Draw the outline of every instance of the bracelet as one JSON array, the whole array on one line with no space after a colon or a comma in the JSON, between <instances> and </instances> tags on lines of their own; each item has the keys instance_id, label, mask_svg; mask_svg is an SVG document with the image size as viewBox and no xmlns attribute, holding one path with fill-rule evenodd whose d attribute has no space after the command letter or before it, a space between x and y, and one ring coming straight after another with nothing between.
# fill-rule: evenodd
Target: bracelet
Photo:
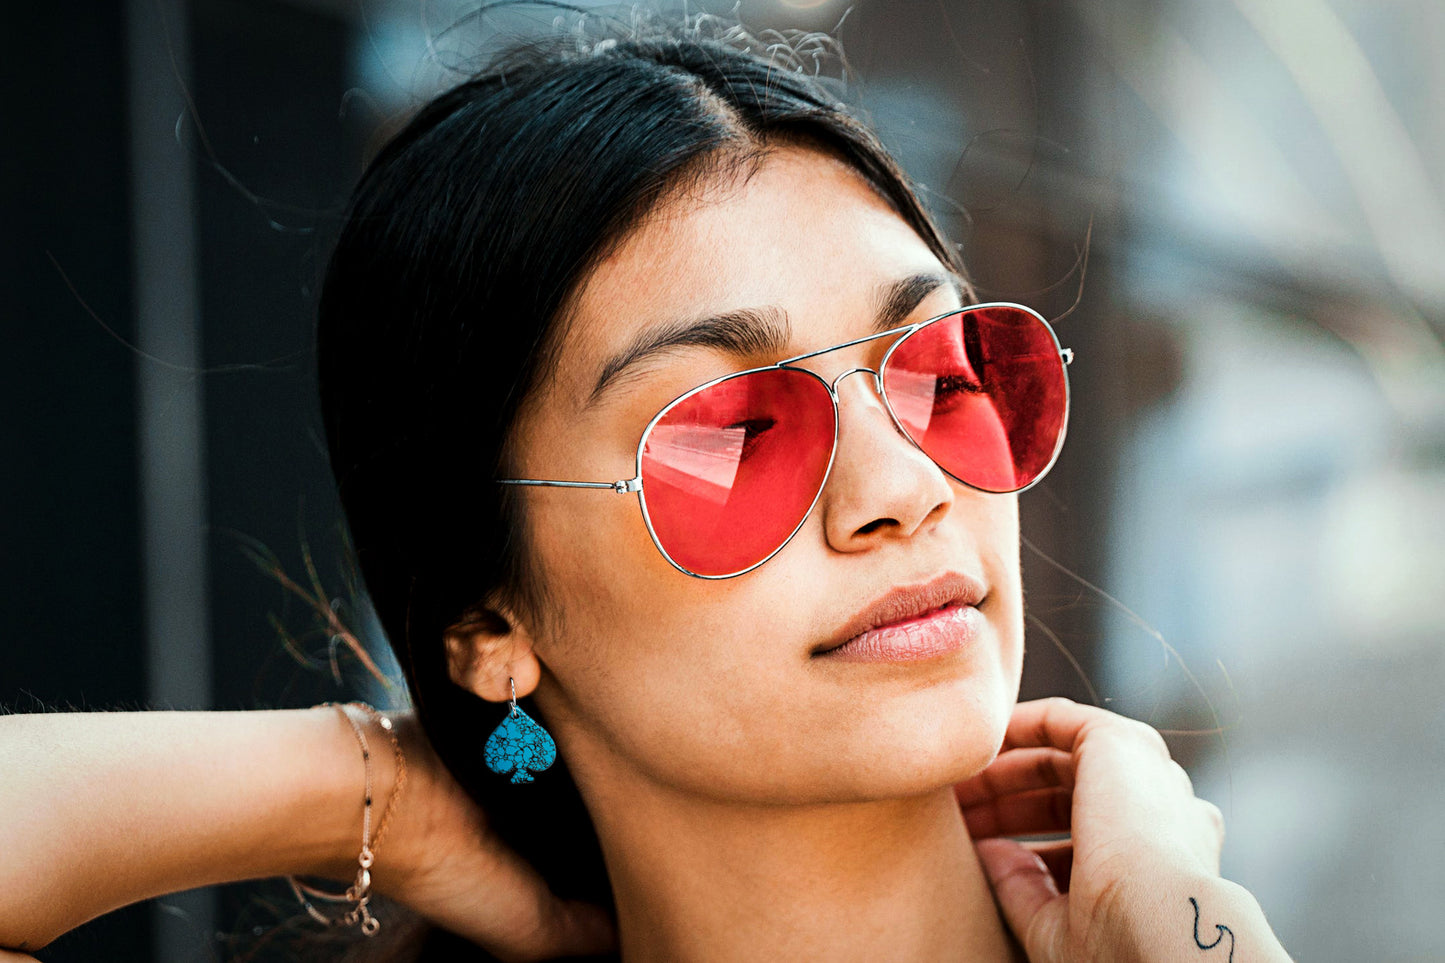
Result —
<instances>
[{"instance_id":1,"label":"bracelet","mask_svg":"<svg viewBox=\"0 0 1445 963\"><path fill-rule=\"evenodd\" d=\"M294 895L312 918L326 925L351 925L359 922L362 933L367 936L373 936L382 925L369 911L371 879L370 869L374 864L378 850L406 781L406 760L391 720L364 702L347 703L326 702L312 708L333 706L339 711L353 730L360 745L365 768L365 787L361 851L358 857L358 871L354 883L342 894L327 892L300 882L293 876L286 877ZM377 721L390 738L396 770L396 781L379 825L375 840L371 838L372 777L370 748L362 727L347 710L348 706L355 706ZM351 909L339 917L329 917L320 911L308 897L330 902L345 902L353 904Z\"/></svg>"}]
</instances>

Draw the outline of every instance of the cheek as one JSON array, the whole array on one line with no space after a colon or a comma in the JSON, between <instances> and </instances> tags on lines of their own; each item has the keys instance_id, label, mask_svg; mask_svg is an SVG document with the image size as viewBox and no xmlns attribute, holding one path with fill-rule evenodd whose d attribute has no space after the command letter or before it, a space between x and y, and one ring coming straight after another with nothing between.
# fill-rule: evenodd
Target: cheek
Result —
<instances>
[{"instance_id":1,"label":"cheek","mask_svg":"<svg viewBox=\"0 0 1445 963\"><path fill-rule=\"evenodd\" d=\"M735 645L729 645L728 601L737 587L688 577L670 566L651 541L635 497L599 491L597 496L609 501L590 514L552 505L531 515L529 536L541 570L546 573L548 598L552 603L551 636L535 640L537 653L557 682L552 714L573 719L588 734L612 742L627 742L650 731L649 721L665 720L676 705L685 715L705 690L700 681L725 679L734 668Z\"/></svg>"},{"instance_id":2,"label":"cheek","mask_svg":"<svg viewBox=\"0 0 1445 963\"><path fill-rule=\"evenodd\" d=\"M787 725L771 731L762 721L795 711L798 658L787 656L799 631L765 615L770 607L731 601L738 594L715 583L693 579L666 566L656 577L598 578L595 572L556 588L567 598L563 634L539 647L554 686L541 706L549 722L556 724L553 734L583 788L624 786L638 778L698 795L741 796L757 770L750 761L778 754L786 745Z\"/></svg>"},{"instance_id":3,"label":"cheek","mask_svg":"<svg viewBox=\"0 0 1445 963\"><path fill-rule=\"evenodd\" d=\"M983 495L988 504L986 538L981 540L981 558L989 578L990 594L983 607L998 641L999 672L1005 689L1002 703L1003 713L997 735L998 744L1002 741L1004 727L1018 697L1023 667L1025 628L1017 502L1017 495Z\"/></svg>"},{"instance_id":4,"label":"cheek","mask_svg":"<svg viewBox=\"0 0 1445 963\"><path fill-rule=\"evenodd\" d=\"M668 566L652 543L635 496L604 489L532 489L527 507L526 539L542 570L548 573L549 583L564 584L622 581L639 576L655 578L657 570Z\"/></svg>"},{"instance_id":5,"label":"cheek","mask_svg":"<svg viewBox=\"0 0 1445 963\"><path fill-rule=\"evenodd\" d=\"M1016 700L1024 649L1024 612L1021 573L1021 545L1018 517L1018 495L996 496L986 496L997 503L990 515L989 535L984 554L985 566L990 573L992 602L996 607L989 617L998 627L1007 660L1005 665L1011 667L1014 677L1013 692Z\"/></svg>"},{"instance_id":6,"label":"cheek","mask_svg":"<svg viewBox=\"0 0 1445 963\"><path fill-rule=\"evenodd\" d=\"M580 783L609 786L636 777L698 795L774 803L873 798L919 792L970 775L993 758L1018 691L1023 652L1015 500L1005 497L962 498L946 535L959 564L986 577L991 595L980 608L984 626L974 652L946 665L898 667L825 665L808 657L808 649L865 600L836 597L850 562L803 538L752 574L719 582L691 578L671 568L652 545L635 504L601 491L619 503L589 515L569 506L536 512L536 547L559 613L557 636L536 641L550 677L538 693L540 707Z\"/></svg>"},{"instance_id":7,"label":"cheek","mask_svg":"<svg viewBox=\"0 0 1445 963\"><path fill-rule=\"evenodd\" d=\"M744 783L757 778L756 760L783 755L810 713L804 668L809 639L817 630L809 624L809 610L789 596L817 597L818 589L800 585L778 558L749 576L719 581L692 578L671 567L651 543L634 502L625 520L608 511L585 527L562 511L536 512L533 543L557 615L548 622L555 635L534 642L547 671L538 694L539 707L580 783L610 784L635 777L701 794L745 795Z\"/></svg>"}]
</instances>

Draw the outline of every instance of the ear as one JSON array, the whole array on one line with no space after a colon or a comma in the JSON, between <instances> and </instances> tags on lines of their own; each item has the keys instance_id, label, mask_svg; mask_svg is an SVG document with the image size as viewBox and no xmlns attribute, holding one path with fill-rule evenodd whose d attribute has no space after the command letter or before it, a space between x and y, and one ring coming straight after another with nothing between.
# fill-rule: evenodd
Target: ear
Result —
<instances>
[{"instance_id":1,"label":"ear","mask_svg":"<svg viewBox=\"0 0 1445 963\"><path fill-rule=\"evenodd\" d=\"M540 665L534 652L533 639L525 626L507 606L490 598L485 608L452 626L444 635L450 677L454 683L488 701L499 702L509 701L512 693L511 682L515 683L517 697L529 695L537 686L540 675Z\"/></svg>"}]
</instances>

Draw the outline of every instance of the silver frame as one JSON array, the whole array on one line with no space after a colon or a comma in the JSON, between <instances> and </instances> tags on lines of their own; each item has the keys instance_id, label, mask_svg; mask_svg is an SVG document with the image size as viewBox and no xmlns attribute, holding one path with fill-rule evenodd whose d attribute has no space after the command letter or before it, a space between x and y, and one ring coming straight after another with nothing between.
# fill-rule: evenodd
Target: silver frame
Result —
<instances>
[{"instance_id":1,"label":"silver frame","mask_svg":"<svg viewBox=\"0 0 1445 963\"><path fill-rule=\"evenodd\" d=\"M730 373L696 386L673 399L656 413L643 430L636 449L634 477L610 482L528 479L493 479L499 484L598 489L609 489L619 494L636 493L645 524L655 546L671 566L689 576L705 579L726 579L746 574L769 560L789 544L810 516L826 485L836 455L841 412L835 386L845 377L856 372L868 372L874 376L875 387L893 422L903 436L927 456L945 474L966 487L991 494L1016 494L1032 487L1045 477L1059 457L1067 433L1071 399L1067 370L1074 357L1072 349L1062 347L1050 323L1036 311L1023 305L1010 302L988 302L951 310L935 317L795 356L767 365ZM721 575L705 575L690 571L674 560L661 543L652 524L646 501L641 473L641 458L652 427L674 407L696 393L728 380L777 368L786 368L803 372L817 379L827 389L833 405L834 437L827 466L812 501L788 536L764 558L739 571ZM908 432L894 411L883 387L882 374L895 351L908 337L930 324L964 313L999 307L1018 309L1036 319L1048 333L1061 359L1065 403L1062 426L1053 452L1046 466L1028 485L1002 492L995 492L966 482L939 465ZM791 367L800 361L885 337L899 335L876 368L858 367L845 370L831 382L811 369Z\"/></svg>"}]
</instances>

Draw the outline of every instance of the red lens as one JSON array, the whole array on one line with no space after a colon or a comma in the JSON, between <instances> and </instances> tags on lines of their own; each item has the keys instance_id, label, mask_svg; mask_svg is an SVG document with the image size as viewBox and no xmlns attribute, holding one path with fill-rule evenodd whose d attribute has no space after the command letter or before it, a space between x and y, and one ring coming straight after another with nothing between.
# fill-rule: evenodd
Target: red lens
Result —
<instances>
[{"instance_id":1,"label":"red lens","mask_svg":"<svg viewBox=\"0 0 1445 963\"><path fill-rule=\"evenodd\" d=\"M899 342L884 365L881 378L889 404L905 432L947 472L971 487L993 492L1011 492L1030 485L1050 466L1065 428L1067 395L1063 361L1054 337L1043 319L1020 307L994 306L963 310L927 324Z\"/></svg>"},{"instance_id":2,"label":"red lens","mask_svg":"<svg viewBox=\"0 0 1445 963\"><path fill-rule=\"evenodd\" d=\"M641 458L644 511L661 546L677 565L697 575L734 575L765 559L796 531L815 502L830 464L836 433L835 413L827 386L816 376L799 369L776 368L734 376L685 396L666 410L649 430Z\"/></svg>"}]
</instances>

